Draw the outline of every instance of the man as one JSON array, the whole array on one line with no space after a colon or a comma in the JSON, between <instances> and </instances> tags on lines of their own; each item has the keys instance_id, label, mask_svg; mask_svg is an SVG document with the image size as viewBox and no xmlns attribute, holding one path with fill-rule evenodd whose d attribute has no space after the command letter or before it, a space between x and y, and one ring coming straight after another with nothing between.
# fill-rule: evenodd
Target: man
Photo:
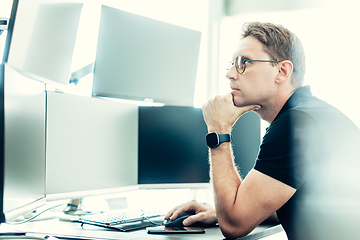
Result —
<instances>
[{"instance_id":1,"label":"man","mask_svg":"<svg viewBox=\"0 0 360 240\"><path fill-rule=\"evenodd\" d=\"M312 96L308 86L302 88L305 69L305 59L301 42L292 32L280 25L254 22L244 25L242 38L233 56L233 63L226 76L230 81L231 93L209 100L203 107L203 115L210 135L231 133L231 129L238 118L248 111L254 111L270 124L263 139L254 169L249 172L243 181L240 177L238 171L234 165L231 142L227 140L210 147L211 180L213 185L215 200L215 210L209 207L193 201L174 208L164 218L176 219L180 213L191 210L197 213L184 220L184 225L190 225L195 222L212 223L217 221L224 236L230 238L245 236L268 217L276 214L289 239L317 239L326 235L316 235L309 225L311 218L320 207L307 204L310 197L326 196L332 187L338 189L340 184L329 173L330 169L335 169L340 165L330 168L325 163L335 163L345 158L339 155L345 152L350 153L356 146L354 141L358 140L359 130L347 117L328 104ZM335 142L328 139L342 139ZM347 144L337 144L344 141ZM329 181L334 185L328 186Z\"/></svg>"}]
</instances>

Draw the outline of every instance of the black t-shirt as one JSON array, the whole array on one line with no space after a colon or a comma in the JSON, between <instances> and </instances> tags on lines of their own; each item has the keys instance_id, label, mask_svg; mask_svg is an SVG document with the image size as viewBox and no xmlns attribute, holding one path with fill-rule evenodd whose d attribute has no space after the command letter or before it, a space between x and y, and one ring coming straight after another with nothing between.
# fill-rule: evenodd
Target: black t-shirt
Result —
<instances>
[{"instance_id":1,"label":"black t-shirt","mask_svg":"<svg viewBox=\"0 0 360 240\"><path fill-rule=\"evenodd\" d=\"M360 136L359 129L347 117L335 108L325 102L320 100L312 95L309 86L298 88L285 104L274 120L269 126L263 139L254 169L259 171L292 187L297 190L293 197L277 211L278 217L289 239L314 239L320 237L314 235L313 231L319 231L320 219L314 225L311 219L316 219L314 209L321 211L317 205L308 204L309 200L315 197L316 201L310 202L320 202L320 196L329 196L335 193L331 191L333 184L340 184L329 171L341 167L343 159L352 159L358 155L355 150ZM336 169L335 175L339 174ZM344 157L344 153L349 154Z\"/></svg>"}]
</instances>

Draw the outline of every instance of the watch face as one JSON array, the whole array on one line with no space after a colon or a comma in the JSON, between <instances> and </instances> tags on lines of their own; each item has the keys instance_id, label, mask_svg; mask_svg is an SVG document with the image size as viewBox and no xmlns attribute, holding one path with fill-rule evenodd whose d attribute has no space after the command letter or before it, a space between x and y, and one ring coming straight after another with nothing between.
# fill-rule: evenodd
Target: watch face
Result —
<instances>
[{"instance_id":1,"label":"watch face","mask_svg":"<svg viewBox=\"0 0 360 240\"><path fill-rule=\"evenodd\" d=\"M209 133L208 135L207 133L206 140L207 144L210 148L215 147L219 145L219 141L218 134L214 133Z\"/></svg>"}]
</instances>

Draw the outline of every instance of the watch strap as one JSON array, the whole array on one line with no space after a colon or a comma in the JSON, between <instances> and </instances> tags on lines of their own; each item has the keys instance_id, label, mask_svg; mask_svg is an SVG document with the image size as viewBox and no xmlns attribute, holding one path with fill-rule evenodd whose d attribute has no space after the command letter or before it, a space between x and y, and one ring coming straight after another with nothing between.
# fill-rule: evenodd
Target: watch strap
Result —
<instances>
[{"instance_id":1,"label":"watch strap","mask_svg":"<svg viewBox=\"0 0 360 240\"><path fill-rule=\"evenodd\" d=\"M231 135L229 134L218 134L219 138L219 144L225 142L231 142Z\"/></svg>"},{"instance_id":2,"label":"watch strap","mask_svg":"<svg viewBox=\"0 0 360 240\"><path fill-rule=\"evenodd\" d=\"M206 135L206 138L207 146L211 148L214 148L220 145L221 143L226 142L231 142L231 135L229 134L219 134L215 132L211 132Z\"/></svg>"}]
</instances>

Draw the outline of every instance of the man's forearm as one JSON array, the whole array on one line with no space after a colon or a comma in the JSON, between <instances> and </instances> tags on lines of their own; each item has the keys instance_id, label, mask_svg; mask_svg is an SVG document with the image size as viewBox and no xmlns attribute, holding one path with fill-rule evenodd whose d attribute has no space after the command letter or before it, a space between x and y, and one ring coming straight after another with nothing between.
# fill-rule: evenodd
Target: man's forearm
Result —
<instances>
[{"instance_id":1,"label":"man's forearm","mask_svg":"<svg viewBox=\"0 0 360 240\"><path fill-rule=\"evenodd\" d=\"M216 148L210 150L211 177L212 182L214 190L216 210L218 216L219 222L224 221L229 221L230 214L233 214L232 209L236 200L238 190L241 184L241 179L237 170L234 164L232 149L231 143L222 143Z\"/></svg>"}]
</instances>

